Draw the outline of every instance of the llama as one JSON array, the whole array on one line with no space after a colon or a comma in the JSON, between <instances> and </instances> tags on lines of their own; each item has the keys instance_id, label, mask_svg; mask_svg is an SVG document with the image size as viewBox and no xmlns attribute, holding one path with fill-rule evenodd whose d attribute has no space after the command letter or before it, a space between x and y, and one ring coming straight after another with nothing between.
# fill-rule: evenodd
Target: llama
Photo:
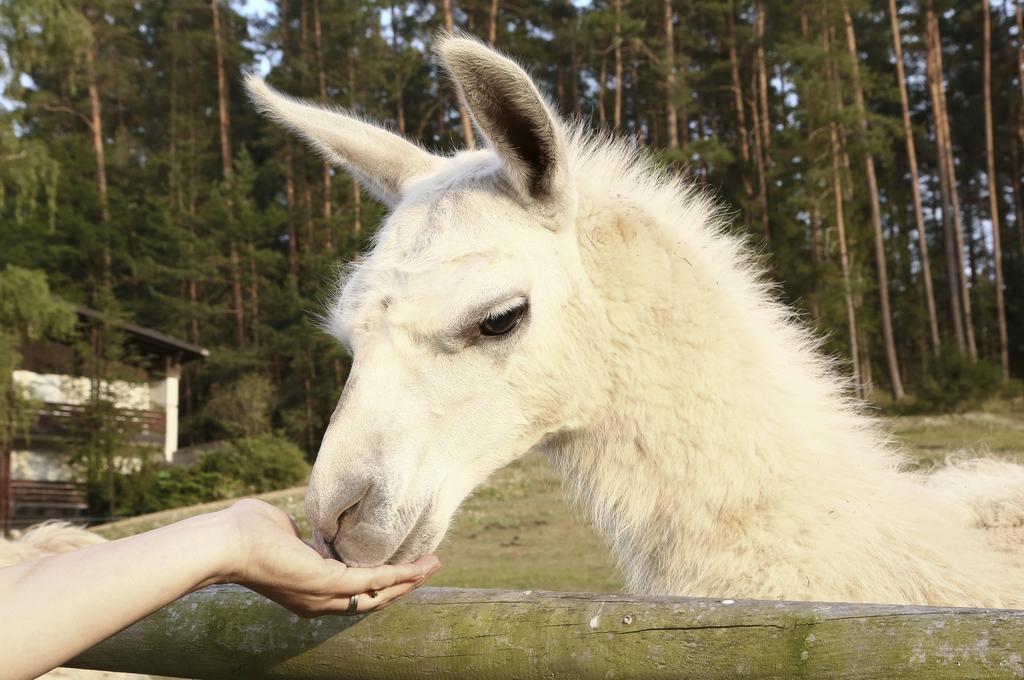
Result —
<instances>
[{"instance_id":1,"label":"llama","mask_svg":"<svg viewBox=\"0 0 1024 680\"><path fill-rule=\"evenodd\" d=\"M353 357L352 371L323 438L307 495L307 513L321 551L361 567L410 560L437 548L462 500L491 473L531 450L545 453L573 498L611 544L632 592L670 595L1014 607L1024 605L1024 561L1018 549L1024 517L1024 467L994 461L962 463L928 477L905 471L901 455L855 401L812 335L777 301L753 255L724 229L726 218L706 193L664 173L622 142L592 134L559 118L521 67L471 38L442 35L437 46L441 66L454 82L487 148L441 157L346 112L286 97L251 75L246 85L256 106L358 178L390 209L369 253L346 269L323 323Z\"/></svg>"}]
</instances>

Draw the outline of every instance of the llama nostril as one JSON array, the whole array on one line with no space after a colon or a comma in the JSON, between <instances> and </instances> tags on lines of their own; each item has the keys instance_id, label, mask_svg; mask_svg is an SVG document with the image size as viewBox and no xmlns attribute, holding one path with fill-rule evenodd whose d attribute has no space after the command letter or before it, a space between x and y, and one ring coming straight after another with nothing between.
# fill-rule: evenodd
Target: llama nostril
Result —
<instances>
[{"instance_id":1,"label":"llama nostril","mask_svg":"<svg viewBox=\"0 0 1024 680\"><path fill-rule=\"evenodd\" d=\"M356 516L359 507L361 503L361 499L341 512L338 516L337 521L337 525L340 529L343 523L346 519L350 520Z\"/></svg>"},{"instance_id":2,"label":"llama nostril","mask_svg":"<svg viewBox=\"0 0 1024 680\"><path fill-rule=\"evenodd\" d=\"M371 487L367 487L359 497L347 507L338 514L336 526L339 534L345 529L358 522L358 516Z\"/></svg>"}]
</instances>

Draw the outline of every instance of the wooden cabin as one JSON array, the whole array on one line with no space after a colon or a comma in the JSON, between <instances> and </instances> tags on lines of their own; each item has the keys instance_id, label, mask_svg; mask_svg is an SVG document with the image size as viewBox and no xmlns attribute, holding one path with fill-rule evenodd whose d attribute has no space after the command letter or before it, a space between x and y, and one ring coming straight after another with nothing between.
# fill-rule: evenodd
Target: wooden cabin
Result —
<instances>
[{"instance_id":1,"label":"wooden cabin","mask_svg":"<svg viewBox=\"0 0 1024 680\"><path fill-rule=\"evenodd\" d=\"M107 319L95 310L79 306L77 310L79 322L77 341L87 346L95 340L97 328L106 323L119 335L125 354L114 366L106 366L105 375L117 375L117 379L95 380L89 377L92 370L70 342L35 341L21 348L22 362L13 375L14 382L42 404L35 424L28 433L18 433L0 468L0 525L7 514L12 528L54 518L81 518L87 504L70 462L83 428L89 428L90 405L98 392L113 408L112 417L135 450L150 451L153 458L171 464L178 448L179 381L183 364L209 356L207 349L152 329L125 322ZM3 512L4 500L9 513Z\"/></svg>"}]
</instances>

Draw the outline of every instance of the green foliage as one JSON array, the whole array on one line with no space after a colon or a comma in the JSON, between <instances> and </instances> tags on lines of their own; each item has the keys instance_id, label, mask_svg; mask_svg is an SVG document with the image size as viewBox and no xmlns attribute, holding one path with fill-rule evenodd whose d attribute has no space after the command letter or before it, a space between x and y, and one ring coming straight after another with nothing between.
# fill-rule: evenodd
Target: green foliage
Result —
<instances>
[{"instance_id":1,"label":"green foliage","mask_svg":"<svg viewBox=\"0 0 1024 680\"><path fill-rule=\"evenodd\" d=\"M72 329L75 322L74 309L67 303L52 295L45 272L25 269L14 265L8 265L0 274L0 326L23 341L47 336L56 337L66 337Z\"/></svg>"},{"instance_id":2,"label":"green foliage","mask_svg":"<svg viewBox=\"0 0 1024 680\"><path fill-rule=\"evenodd\" d=\"M303 482L308 476L310 468L301 450L291 442L274 434L263 434L258 436L241 439L228 445L224 449L203 455L194 467L201 472L216 474L230 481L236 491L230 495L244 495L262 493Z\"/></svg>"},{"instance_id":3,"label":"green foliage","mask_svg":"<svg viewBox=\"0 0 1024 680\"><path fill-rule=\"evenodd\" d=\"M17 348L23 342L44 337L66 338L75 323L74 310L66 303L52 295L44 273L9 265L0 274L0 447L7 446L16 434L26 434L36 419L38 405L24 389L14 383L13 373L22 360Z\"/></svg>"},{"instance_id":4,"label":"green foliage","mask_svg":"<svg viewBox=\"0 0 1024 680\"><path fill-rule=\"evenodd\" d=\"M195 464L186 467L158 465L145 461L136 470L119 474L115 480L117 504L114 512L115 516L126 516L268 492L303 483L308 479L310 468L301 450L289 441L273 434L265 434L228 443L202 454ZM89 501L93 511L102 515L107 511L106 498L100 489L90 489Z\"/></svg>"},{"instance_id":5,"label":"green foliage","mask_svg":"<svg viewBox=\"0 0 1024 680\"><path fill-rule=\"evenodd\" d=\"M348 374L350 357L310 322L333 287L339 265L365 250L385 211L340 170L325 171L320 156L253 110L239 85L241 73L254 68L287 93L348 107L445 154L464 144L453 88L440 75L431 54L432 34L444 24L439 3L283 2L255 18L248 3L218 2L227 90L221 102L210 0L0 0L0 263L44 272L60 296L210 348L211 358L185 366L182 382L182 444L251 438L278 431L312 457ZM649 0L523 3L453 1L457 28L484 37L496 6L496 46L525 64L558 109L587 125L612 124L615 93L621 93L623 133L672 171L716 194L764 258L782 296L826 337L828 352L849 357L845 291L840 269L830 131L836 125L843 159L839 177L861 349L881 385L886 382L877 288L864 153L873 153L878 171L897 349L909 389L924 403L953 408L993 388L985 368L952 367L962 359L928 361L930 341L887 12L862 0L799 3L708 0L675 1L673 59L666 58L665 2ZM981 357L997 357L997 330L987 208L981 96L980 8L935 0L943 33L950 122L967 234L976 330ZM996 157L1002 211L1011 368L1018 376L1024 363L1024 237L1013 179L1021 176L1019 77L1013 3L993 11L993 83ZM900 16L940 331L945 347L954 344L948 273L931 109L923 68L921 6L900 2ZM97 404L92 423L107 433L83 433L76 457L99 494L114 498L122 473L115 460L138 461L113 413ZM17 363L16 347L37 308L32 294L5 295L1 282L0 323L0 382ZM107 379L131 361L110 324L98 329L100 348L78 347L89 375ZM869 128L860 130L842 16L848 6L856 29ZM196 496L220 483L193 473L159 471L178 486L168 496ZM6 422L26 423L33 409L7 397ZM93 115L98 116L108 195L102 199ZM676 107L679 148L668 148L666 104ZM757 54L765 54L767 123L762 116ZM226 111L230 174L224 171L220 133L221 106ZM621 37L622 80L615 81L615 33ZM757 6L765 7L765 36L757 36Z\"/></svg>"},{"instance_id":6,"label":"green foliage","mask_svg":"<svg viewBox=\"0 0 1024 680\"><path fill-rule=\"evenodd\" d=\"M946 412L963 411L1001 393L1002 380L999 366L987 360L972 361L961 353L948 349L934 359L929 371L920 382L915 392L916 400L915 406L917 410L929 412Z\"/></svg>"},{"instance_id":7,"label":"green foliage","mask_svg":"<svg viewBox=\"0 0 1024 680\"><path fill-rule=\"evenodd\" d=\"M211 430L215 432L219 430L225 438L253 437L270 431L273 402L273 385L267 377L256 374L247 374L223 386L214 385L211 389L211 395L203 410L203 417L211 423Z\"/></svg>"}]
</instances>

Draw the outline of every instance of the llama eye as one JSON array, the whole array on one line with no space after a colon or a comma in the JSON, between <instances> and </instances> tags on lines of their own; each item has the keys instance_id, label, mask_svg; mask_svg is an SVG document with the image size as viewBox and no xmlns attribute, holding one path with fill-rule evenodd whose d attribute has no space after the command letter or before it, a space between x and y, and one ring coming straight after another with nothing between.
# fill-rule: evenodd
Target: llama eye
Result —
<instances>
[{"instance_id":1,"label":"llama eye","mask_svg":"<svg viewBox=\"0 0 1024 680\"><path fill-rule=\"evenodd\" d=\"M518 326L522 319L527 308L527 304L525 301L518 306L494 315L489 316L482 321L479 326L480 333L485 336L497 336L506 335Z\"/></svg>"}]
</instances>

